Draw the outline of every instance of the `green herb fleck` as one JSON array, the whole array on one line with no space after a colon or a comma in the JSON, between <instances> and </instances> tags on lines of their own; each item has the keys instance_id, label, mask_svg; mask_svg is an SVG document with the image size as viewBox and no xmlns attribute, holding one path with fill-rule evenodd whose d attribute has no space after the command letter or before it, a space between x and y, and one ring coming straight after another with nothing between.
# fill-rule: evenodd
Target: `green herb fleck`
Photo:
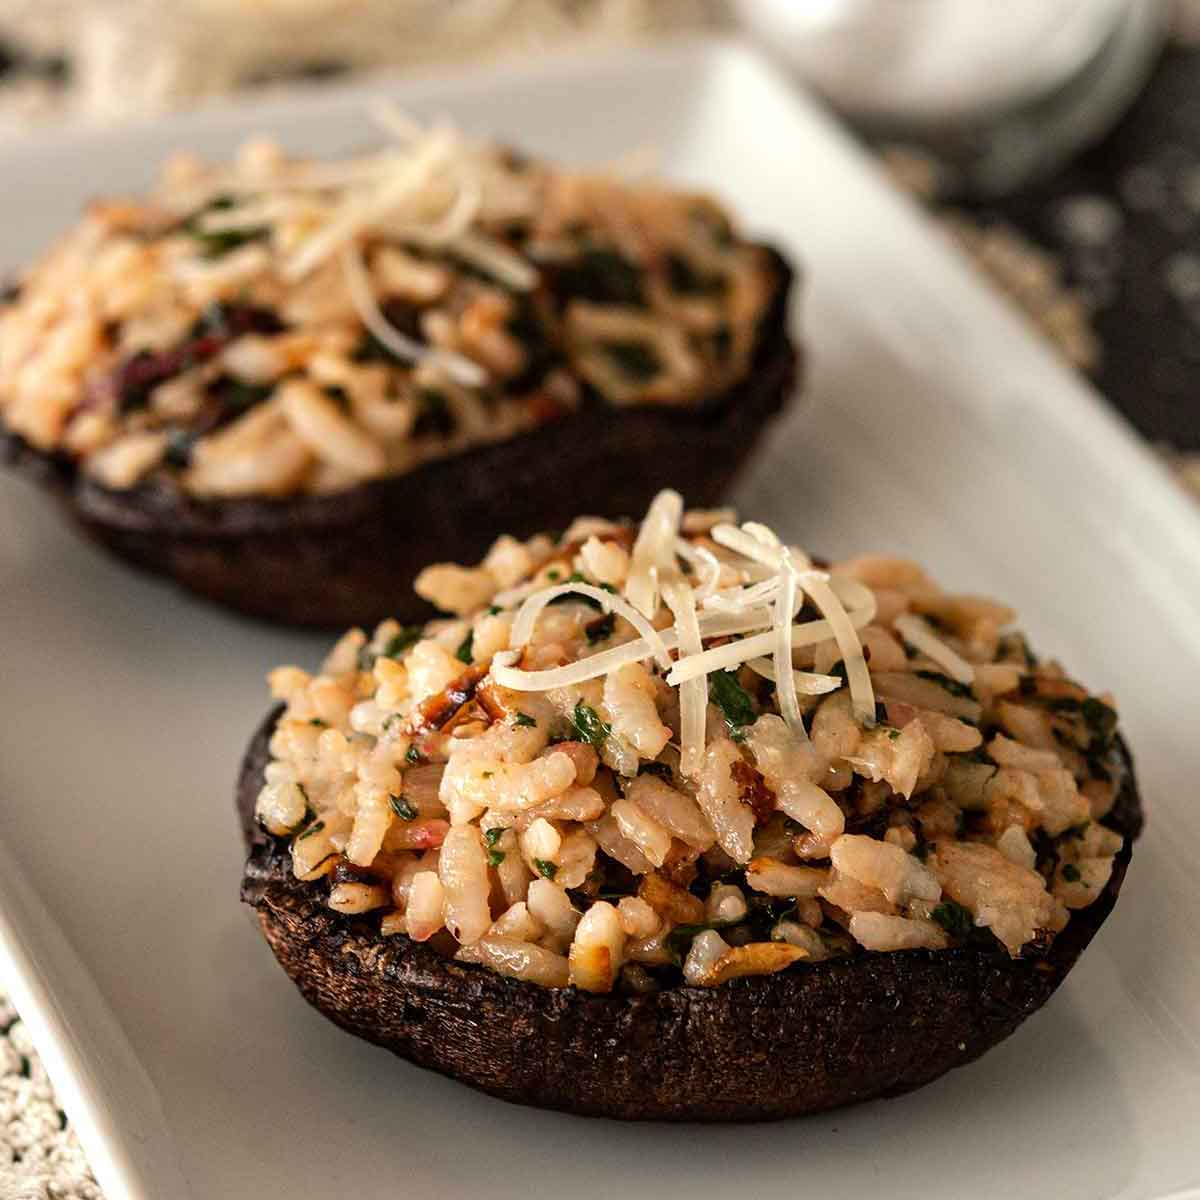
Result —
<instances>
[{"instance_id":1,"label":"green herb fleck","mask_svg":"<svg viewBox=\"0 0 1200 1200\"><path fill-rule=\"evenodd\" d=\"M418 815L418 810L402 795L391 794L389 798L389 804L395 815L404 821L414 821Z\"/></svg>"},{"instance_id":2,"label":"green herb fleck","mask_svg":"<svg viewBox=\"0 0 1200 1200\"><path fill-rule=\"evenodd\" d=\"M756 717L753 703L749 695L738 682L734 673L730 671L717 671L709 674L709 695L721 710L728 727L735 741L745 737L745 727L753 723Z\"/></svg>"},{"instance_id":3,"label":"green herb fleck","mask_svg":"<svg viewBox=\"0 0 1200 1200\"><path fill-rule=\"evenodd\" d=\"M455 657L460 661L469 665L473 662L473 650L474 630L471 629L458 647L455 653Z\"/></svg>"},{"instance_id":4,"label":"green herb fleck","mask_svg":"<svg viewBox=\"0 0 1200 1200\"><path fill-rule=\"evenodd\" d=\"M553 880L557 874L558 866L554 862L538 858L533 859L535 867L541 876L549 880Z\"/></svg>"},{"instance_id":5,"label":"green herb fleck","mask_svg":"<svg viewBox=\"0 0 1200 1200\"><path fill-rule=\"evenodd\" d=\"M220 230L207 230L201 227L201 219L211 213L231 209L235 203L234 196L220 195L198 210L182 223L181 229L197 241L205 258L216 259L245 244L267 238L270 232L268 226L249 226L244 228Z\"/></svg>"},{"instance_id":6,"label":"green herb fleck","mask_svg":"<svg viewBox=\"0 0 1200 1200\"><path fill-rule=\"evenodd\" d=\"M315 717L309 720L309 724L314 727L321 728L326 728L328 723L319 717Z\"/></svg>"},{"instance_id":7,"label":"green herb fleck","mask_svg":"<svg viewBox=\"0 0 1200 1200\"><path fill-rule=\"evenodd\" d=\"M623 339L599 343L599 348L624 374L637 381L644 382L651 380L660 374L663 368L662 360L652 346L643 341Z\"/></svg>"},{"instance_id":8,"label":"green herb fleck","mask_svg":"<svg viewBox=\"0 0 1200 1200\"><path fill-rule=\"evenodd\" d=\"M488 607L487 611L488 615L492 615L492 616L500 614L503 610L500 606L493 604Z\"/></svg>"},{"instance_id":9,"label":"green herb fleck","mask_svg":"<svg viewBox=\"0 0 1200 1200\"><path fill-rule=\"evenodd\" d=\"M599 717L593 708L579 700L572 714L571 722L580 739L599 749L611 733L611 727Z\"/></svg>"},{"instance_id":10,"label":"green herb fleck","mask_svg":"<svg viewBox=\"0 0 1200 1200\"><path fill-rule=\"evenodd\" d=\"M503 851L495 849L489 849L487 852L487 862L490 867L496 867L503 863L507 854Z\"/></svg>"},{"instance_id":11,"label":"green herb fleck","mask_svg":"<svg viewBox=\"0 0 1200 1200\"><path fill-rule=\"evenodd\" d=\"M546 572L546 578L551 582L558 582L562 577L562 573L557 569L551 569Z\"/></svg>"},{"instance_id":12,"label":"green herb fleck","mask_svg":"<svg viewBox=\"0 0 1200 1200\"><path fill-rule=\"evenodd\" d=\"M897 740L901 735L901 730L893 728L887 730L887 734L890 740Z\"/></svg>"},{"instance_id":13,"label":"green herb fleck","mask_svg":"<svg viewBox=\"0 0 1200 1200\"><path fill-rule=\"evenodd\" d=\"M483 835L486 846L490 849L495 847L505 832L505 827L493 827L484 831Z\"/></svg>"},{"instance_id":14,"label":"green herb fleck","mask_svg":"<svg viewBox=\"0 0 1200 1200\"><path fill-rule=\"evenodd\" d=\"M516 727L535 727L537 723L535 718L523 712L518 711L515 716L514 723Z\"/></svg>"},{"instance_id":15,"label":"green herb fleck","mask_svg":"<svg viewBox=\"0 0 1200 1200\"><path fill-rule=\"evenodd\" d=\"M423 631L421 626L417 625L403 626L400 631L389 639L380 652L380 656L392 659L396 659L420 639Z\"/></svg>"},{"instance_id":16,"label":"green herb fleck","mask_svg":"<svg viewBox=\"0 0 1200 1200\"><path fill-rule=\"evenodd\" d=\"M945 900L937 905L930 914L931 918L940 925L952 937L959 939L966 939L974 928L974 920L970 910L953 900Z\"/></svg>"},{"instance_id":17,"label":"green herb fleck","mask_svg":"<svg viewBox=\"0 0 1200 1200\"><path fill-rule=\"evenodd\" d=\"M1074 883L1080 882L1082 877L1080 871L1076 865L1068 863L1063 866L1062 871L1062 876L1067 882Z\"/></svg>"},{"instance_id":18,"label":"green herb fleck","mask_svg":"<svg viewBox=\"0 0 1200 1200\"><path fill-rule=\"evenodd\" d=\"M310 825L297 837L296 841L302 841L324 829L325 825L323 821L319 820Z\"/></svg>"},{"instance_id":19,"label":"green herb fleck","mask_svg":"<svg viewBox=\"0 0 1200 1200\"><path fill-rule=\"evenodd\" d=\"M423 761L422 754L415 744L410 746L405 755L405 761L409 764L419 764Z\"/></svg>"}]
</instances>

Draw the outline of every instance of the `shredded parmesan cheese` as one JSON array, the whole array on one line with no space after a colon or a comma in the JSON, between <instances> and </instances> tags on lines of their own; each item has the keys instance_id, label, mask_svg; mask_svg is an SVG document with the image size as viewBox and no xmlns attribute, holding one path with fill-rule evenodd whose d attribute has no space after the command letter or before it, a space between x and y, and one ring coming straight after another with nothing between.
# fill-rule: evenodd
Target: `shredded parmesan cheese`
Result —
<instances>
[{"instance_id":1,"label":"shredded parmesan cheese","mask_svg":"<svg viewBox=\"0 0 1200 1200\"><path fill-rule=\"evenodd\" d=\"M689 778L699 770L704 757L707 701L707 684L702 677L683 682L680 688L681 754L679 771ZM672 572L659 581L664 598L675 617L675 630L679 647L684 654L698 655L703 649L693 590L678 573Z\"/></svg>"},{"instance_id":2,"label":"shredded parmesan cheese","mask_svg":"<svg viewBox=\"0 0 1200 1200\"><path fill-rule=\"evenodd\" d=\"M652 619L657 611L659 591L657 571L673 568L674 559L673 549L683 508L682 497L674 490L664 489L655 497L643 521L631 555L630 568L625 587L625 597L639 612Z\"/></svg>"},{"instance_id":3,"label":"shredded parmesan cheese","mask_svg":"<svg viewBox=\"0 0 1200 1200\"><path fill-rule=\"evenodd\" d=\"M893 623L894 628L913 648L922 653L942 667L949 676L958 682L968 686L974 683L975 677L974 667L935 635L926 622L914 614L907 613L896 617Z\"/></svg>"}]
</instances>

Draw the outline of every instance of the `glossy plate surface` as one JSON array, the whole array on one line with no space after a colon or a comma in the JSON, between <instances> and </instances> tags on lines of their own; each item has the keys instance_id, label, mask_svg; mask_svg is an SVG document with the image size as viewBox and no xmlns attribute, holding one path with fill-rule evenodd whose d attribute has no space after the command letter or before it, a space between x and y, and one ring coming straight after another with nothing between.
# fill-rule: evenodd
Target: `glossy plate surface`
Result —
<instances>
[{"instance_id":1,"label":"glossy plate surface","mask_svg":"<svg viewBox=\"0 0 1200 1200\"><path fill-rule=\"evenodd\" d=\"M267 703L263 673L278 662L316 663L324 642L241 622L130 572L76 540L42 496L11 478L0 479L0 963L112 1200L399 1194L443 1197L647 1194L792 1200L795 1196L1087 1200L1200 1195L1200 892L1194 870L1200 838L1200 751L1193 718L1200 667L1200 518L1123 425L1025 329L838 130L759 60L736 46L690 45L326 92L255 108L220 109L113 133L78 133L0 148L0 267L14 267L70 221L87 196L146 185L160 156L179 145L219 154L260 128L278 133L294 150L331 154L371 143L362 101L382 91L425 116L447 111L467 127L578 161L605 160L646 142L660 147L669 174L722 191L754 229L789 249L807 268L804 333L814 359L809 401L782 425L740 489L740 507L825 554L892 548L922 558L948 586L1011 599L1034 640L1094 686L1116 692L1151 818L1117 911L1051 1006L985 1059L911 1096L790 1124L739 1128L631 1127L516 1109L419 1070L346 1036L304 1006L236 900L241 858L230 798L239 755Z\"/></svg>"}]
</instances>

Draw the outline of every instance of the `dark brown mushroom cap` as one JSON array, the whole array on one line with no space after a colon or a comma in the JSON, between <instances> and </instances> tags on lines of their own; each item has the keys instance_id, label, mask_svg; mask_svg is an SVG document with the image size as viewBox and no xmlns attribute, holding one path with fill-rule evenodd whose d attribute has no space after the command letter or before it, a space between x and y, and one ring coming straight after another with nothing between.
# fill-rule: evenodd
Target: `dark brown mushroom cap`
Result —
<instances>
[{"instance_id":1,"label":"dark brown mushroom cap","mask_svg":"<svg viewBox=\"0 0 1200 1200\"><path fill-rule=\"evenodd\" d=\"M510 1101L584 1114L633 1119L727 1121L784 1118L912 1090L981 1055L1008 1035L1051 996L1114 907L1143 820L1129 752L1120 744L1128 772L1107 824L1125 836L1108 885L1092 905L1076 912L1043 956L1013 959L1000 947L867 954L792 967L780 974L736 979L710 990L683 986L645 995L593 995L570 988L554 990L507 979L481 966L456 964L404 936L380 938L377 918L341 916L324 905L321 890L293 878L286 844L257 830L253 815L278 709L262 724L245 755L237 788L237 807L249 853L241 890L279 961L307 1000L338 1025L407 1059Z\"/></svg>"},{"instance_id":2,"label":"dark brown mushroom cap","mask_svg":"<svg viewBox=\"0 0 1200 1200\"><path fill-rule=\"evenodd\" d=\"M788 300L794 273L780 254L768 250L777 280L749 372L737 385L699 405L614 408L599 401L507 441L477 447L326 497L202 499L158 478L127 490L110 490L78 471L68 457L39 451L0 425L0 461L14 465L54 493L84 532L117 555L226 606L273 622L333 629L374 624L388 616L415 622L433 614L411 590L418 571L433 561L479 561L500 532L522 537L568 525L578 513L614 517L643 512L665 481L682 492L694 507L713 507L721 501L773 415L782 409L796 385L799 359L788 332Z\"/></svg>"}]
</instances>

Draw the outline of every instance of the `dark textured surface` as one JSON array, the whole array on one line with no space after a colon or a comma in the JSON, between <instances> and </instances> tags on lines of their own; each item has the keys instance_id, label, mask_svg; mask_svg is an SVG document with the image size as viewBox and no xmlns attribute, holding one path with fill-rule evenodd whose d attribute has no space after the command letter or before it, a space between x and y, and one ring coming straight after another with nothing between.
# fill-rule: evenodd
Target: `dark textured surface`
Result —
<instances>
[{"instance_id":1,"label":"dark textured surface","mask_svg":"<svg viewBox=\"0 0 1200 1200\"><path fill-rule=\"evenodd\" d=\"M677 988L644 996L596 996L569 989L551 990L502 978L486 969L447 962L421 943L377 936L377 918L346 918L323 906L321 888L294 880L286 845L257 831L252 814L278 709L269 715L248 748L236 791L239 817L250 852L242 890L278 960L310 1003L349 1032L506 1100L579 1113L633 1119L728 1121L786 1118L913 1089L978 1056L1010 1034L1050 997L1114 906L1143 819L1131 768L1110 822L1126 836L1110 882L1093 906L1075 913L1044 958L1013 960L1000 948L867 955L793 967L778 975L734 980L715 989Z\"/></svg>"},{"instance_id":2,"label":"dark textured surface","mask_svg":"<svg viewBox=\"0 0 1200 1200\"><path fill-rule=\"evenodd\" d=\"M1200 83L1200 47L1170 47L1136 103L1104 139L1054 176L1001 202L978 205L974 214L985 222L1003 218L1060 259L1066 280L1087 298L1103 353L1092 375L1100 391L1143 435L1183 450L1200 451L1200 404L1195 383L1200 366L1200 105L1195 101ZM1104 222L1078 221L1081 201L1108 217Z\"/></svg>"},{"instance_id":3,"label":"dark textured surface","mask_svg":"<svg viewBox=\"0 0 1200 1200\"><path fill-rule=\"evenodd\" d=\"M484 446L329 497L204 501L158 483L116 492L85 478L65 459L41 453L0 429L0 457L51 489L86 533L122 558L236 610L275 622L338 629L393 616L412 621L431 615L410 588L420 568L437 561L476 562L501 532L521 537L565 526L580 513L615 517L641 513L661 486L672 485L696 508L718 505L771 419L785 404L796 386L798 359L788 335L788 304L792 273L775 255L780 280L747 380L699 407L647 407L619 410L597 403L506 442Z\"/></svg>"}]
</instances>

